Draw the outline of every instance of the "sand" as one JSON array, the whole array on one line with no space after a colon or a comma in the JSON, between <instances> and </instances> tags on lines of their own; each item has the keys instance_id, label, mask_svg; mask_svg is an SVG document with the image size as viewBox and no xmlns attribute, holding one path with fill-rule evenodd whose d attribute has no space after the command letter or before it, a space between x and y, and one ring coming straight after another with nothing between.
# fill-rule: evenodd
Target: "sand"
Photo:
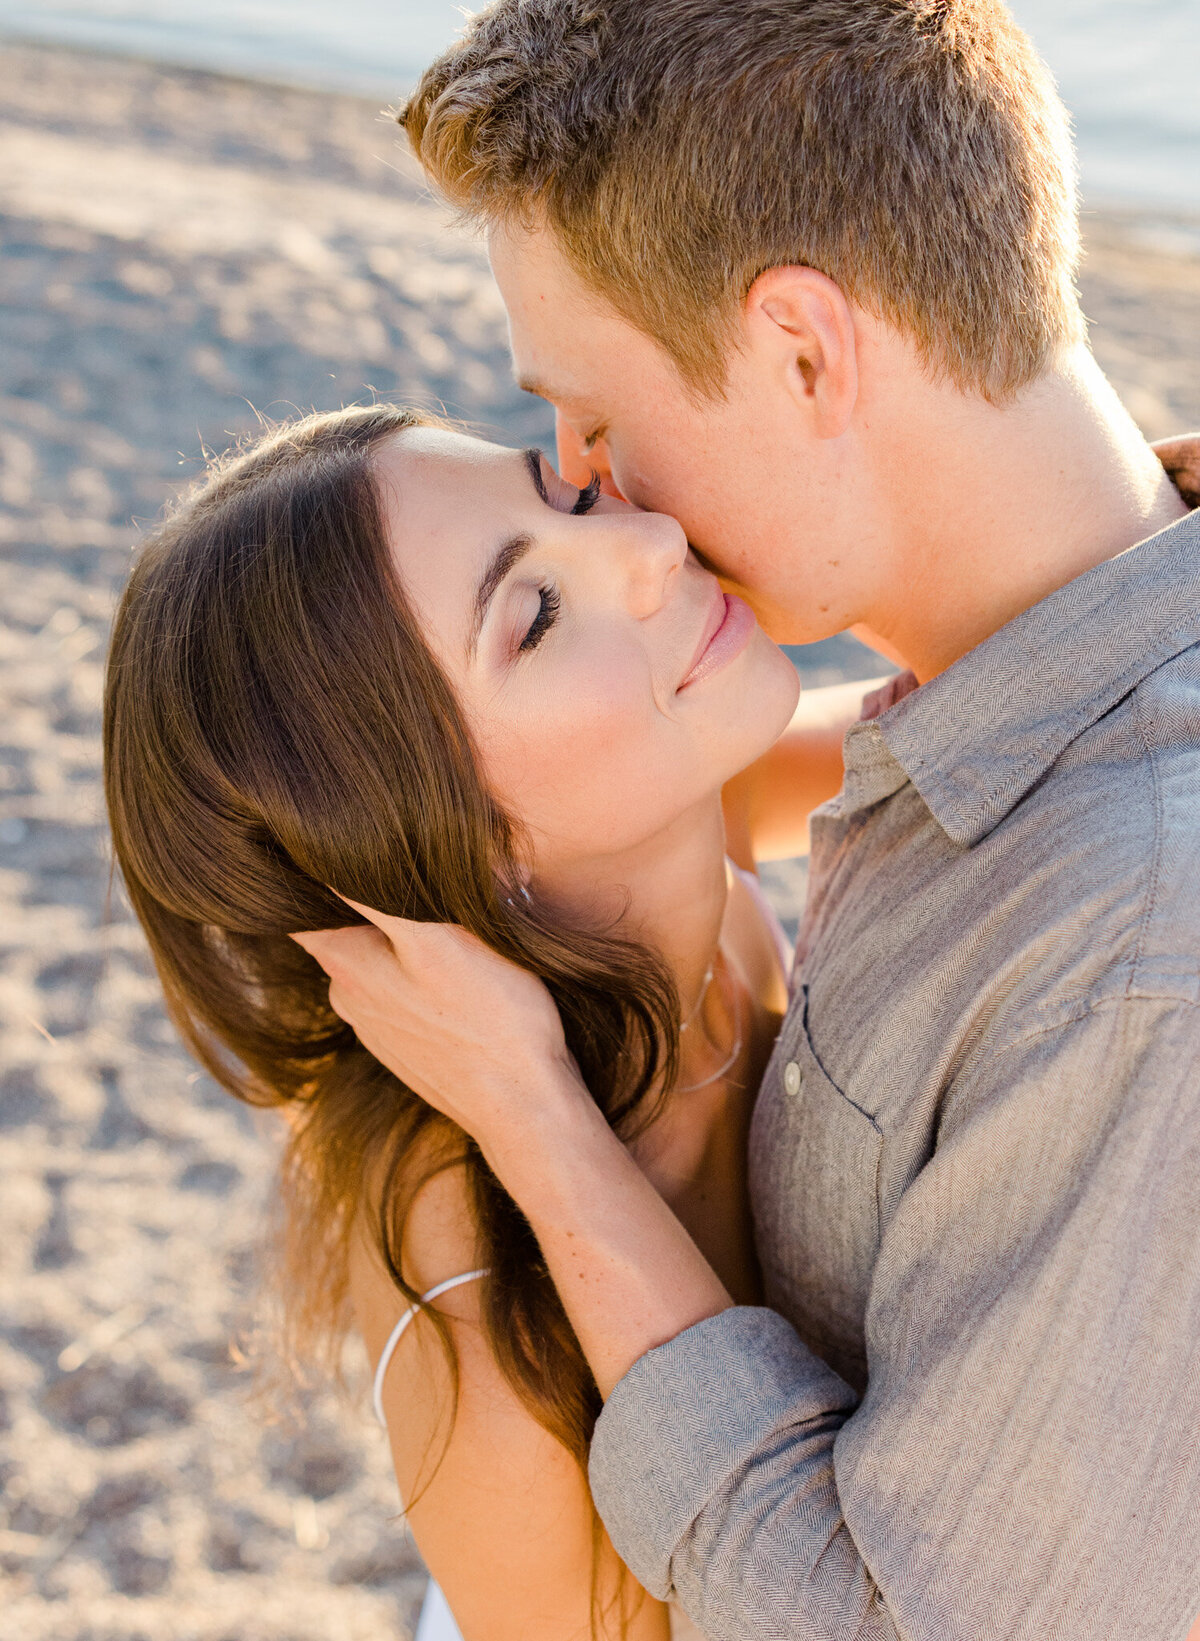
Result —
<instances>
[{"instance_id":1,"label":"sand","mask_svg":"<svg viewBox=\"0 0 1200 1641\"><path fill-rule=\"evenodd\" d=\"M403 1525L383 1445L364 1410L316 1395L304 1431L266 1427L228 1345L255 1313L259 1245L276 1141L191 1067L164 1021L141 941L117 895L111 900L99 788L98 713L106 626L138 529L210 448L267 416L381 395L439 405L508 441L549 439L546 410L515 392L508 373L502 312L478 245L451 230L372 103L60 51L2 47L0 99L0 928L0 1633L27 1641L382 1641L409 1636L425 1575ZM1148 433L1200 425L1200 227L1190 222L1093 214L1084 288L1099 355ZM803 659L812 678L838 676L861 661L851 647L835 643ZM781 909L794 917L804 874L793 866L772 874Z\"/></svg>"}]
</instances>

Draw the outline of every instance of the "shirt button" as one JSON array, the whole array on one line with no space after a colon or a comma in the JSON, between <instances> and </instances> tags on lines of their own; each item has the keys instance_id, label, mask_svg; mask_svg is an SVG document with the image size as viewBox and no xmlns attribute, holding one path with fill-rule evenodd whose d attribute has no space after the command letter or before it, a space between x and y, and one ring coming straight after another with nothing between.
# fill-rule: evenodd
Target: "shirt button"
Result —
<instances>
[{"instance_id":1,"label":"shirt button","mask_svg":"<svg viewBox=\"0 0 1200 1641\"><path fill-rule=\"evenodd\" d=\"M801 1070L797 1062L793 1061L787 1063L784 1074L784 1083L786 1092L793 1097L799 1093L802 1082Z\"/></svg>"}]
</instances>

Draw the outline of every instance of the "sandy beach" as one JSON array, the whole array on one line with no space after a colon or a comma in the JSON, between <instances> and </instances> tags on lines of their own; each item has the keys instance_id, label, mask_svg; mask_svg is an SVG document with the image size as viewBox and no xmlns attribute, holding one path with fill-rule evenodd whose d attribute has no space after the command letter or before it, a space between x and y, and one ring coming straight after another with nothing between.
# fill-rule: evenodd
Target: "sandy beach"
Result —
<instances>
[{"instance_id":1,"label":"sandy beach","mask_svg":"<svg viewBox=\"0 0 1200 1641\"><path fill-rule=\"evenodd\" d=\"M383 1443L365 1408L314 1393L303 1429L265 1425L229 1343L253 1321L265 1205L270 1197L275 1137L191 1068L164 1020L141 941L110 881L99 784L99 706L106 627L139 529L212 450L267 417L381 396L439 407L508 442L549 442L546 408L516 392L509 377L502 311L479 245L455 231L425 190L376 103L94 56L4 44L0 58L0 924L0 1634L27 1641L394 1641L410 1636L425 1577L403 1522ZM1131 212L1088 215L1084 295L1099 358L1151 437L1200 425L1200 222ZM836 642L801 660L820 682L855 664L854 650ZM782 911L795 918L803 869L786 865L770 875Z\"/></svg>"}]
</instances>

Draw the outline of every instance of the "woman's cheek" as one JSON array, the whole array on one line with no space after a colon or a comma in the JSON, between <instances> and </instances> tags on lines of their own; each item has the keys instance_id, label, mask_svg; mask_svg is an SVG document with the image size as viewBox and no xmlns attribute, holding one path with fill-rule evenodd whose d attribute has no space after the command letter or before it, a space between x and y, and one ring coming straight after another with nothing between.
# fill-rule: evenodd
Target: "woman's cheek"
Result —
<instances>
[{"instance_id":1,"label":"woman's cheek","mask_svg":"<svg viewBox=\"0 0 1200 1641\"><path fill-rule=\"evenodd\" d=\"M518 720L502 728L493 722L481 743L491 787L506 807L535 831L581 850L606 848L614 841L613 828L637 830L636 798L646 790L648 770L656 768L654 729L659 720L648 688L623 687L621 666L605 669L602 660L538 692Z\"/></svg>"}]
</instances>

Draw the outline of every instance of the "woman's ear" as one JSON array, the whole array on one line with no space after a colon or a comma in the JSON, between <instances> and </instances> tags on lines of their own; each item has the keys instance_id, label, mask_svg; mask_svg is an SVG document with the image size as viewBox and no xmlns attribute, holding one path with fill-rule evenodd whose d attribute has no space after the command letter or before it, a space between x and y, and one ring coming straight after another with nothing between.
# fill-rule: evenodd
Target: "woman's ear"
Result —
<instances>
[{"instance_id":1,"label":"woman's ear","mask_svg":"<svg viewBox=\"0 0 1200 1641\"><path fill-rule=\"evenodd\" d=\"M815 269L799 266L769 268L754 281L745 301L745 322L750 343L765 353L781 376L786 389L810 425L814 437L837 438L848 428L858 397L857 339L852 308L838 284Z\"/></svg>"}]
</instances>

